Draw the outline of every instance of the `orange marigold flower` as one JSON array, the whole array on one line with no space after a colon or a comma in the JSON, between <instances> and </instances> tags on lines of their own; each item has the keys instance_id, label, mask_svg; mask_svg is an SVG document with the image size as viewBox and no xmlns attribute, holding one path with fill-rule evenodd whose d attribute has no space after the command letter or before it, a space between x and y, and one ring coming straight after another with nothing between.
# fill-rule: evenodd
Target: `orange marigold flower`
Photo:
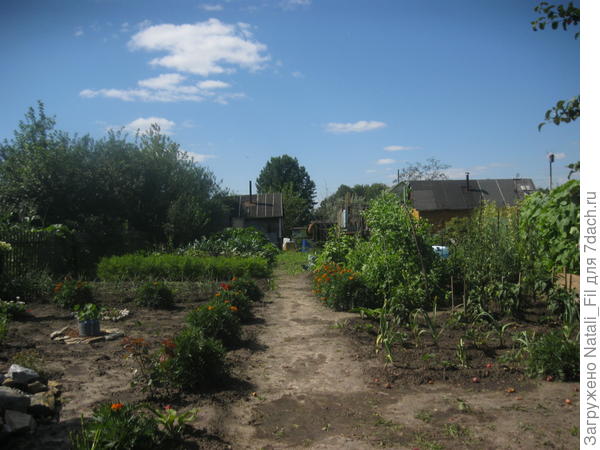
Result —
<instances>
[{"instance_id":1,"label":"orange marigold flower","mask_svg":"<svg viewBox=\"0 0 600 450\"><path fill-rule=\"evenodd\" d=\"M231 281L236 281L237 279L238 278L234 276L234 278L233 276Z\"/></svg>"},{"instance_id":2,"label":"orange marigold flower","mask_svg":"<svg viewBox=\"0 0 600 450\"><path fill-rule=\"evenodd\" d=\"M175 348L176 346L175 342L173 340L169 339L166 339L162 342L163 346L164 346L168 348Z\"/></svg>"},{"instance_id":3,"label":"orange marigold flower","mask_svg":"<svg viewBox=\"0 0 600 450\"><path fill-rule=\"evenodd\" d=\"M123 403L113 403L111 406L111 410L114 411L118 411L125 406L124 405Z\"/></svg>"},{"instance_id":4,"label":"orange marigold flower","mask_svg":"<svg viewBox=\"0 0 600 450\"><path fill-rule=\"evenodd\" d=\"M225 283L221 283L220 286L222 289L227 291L231 289L231 285Z\"/></svg>"},{"instance_id":5,"label":"orange marigold flower","mask_svg":"<svg viewBox=\"0 0 600 450\"><path fill-rule=\"evenodd\" d=\"M226 304L229 304L230 302L230 300L224 300L225 305Z\"/></svg>"},{"instance_id":6,"label":"orange marigold flower","mask_svg":"<svg viewBox=\"0 0 600 450\"><path fill-rule=\"evenodd\" d=\"M62 288L64 284L61 282L60 282L56 284L54 288L54 292L59 292Z\"/></svg>"},{"instance_id":7,"label":"orange marigold flower","mask_svg":"<svg viewBox=\"0 0 600 450\"><path fill-rule=\"evenodd\" d=\"M230 308L229 309L234 312L237 312L238 310L239 309L235 306L230 306Z\"/></svg>"},{"instance_id":8,"label":"orange marigold flower","mask_svg":"<svg viewBox=\"0 0 600 450\"><path fill-rule=\"evenodd\" d=\"M210 311L214 309L214 306L210 305L206 308Z\"/></svg>"},{"instance_id":9,"label":"orange marigold flower","mask_svg":"<svg viewBox=\"0 0 600 450\"><path fill-rule=\"evenodd\" d=\"M348 278L349 280L353 280L355 278L353 276L349 276Z\"/></svg>"},{"instance_id":10,"label":"orange marigold flower","mask_svg":"<svg viewBox=\"0 0 600 450\"><path fill-rule=\"evenodd\" d=\"M217 295L217 297L221 295L220 291L219 293L218 291L215 295L216 297Z\"/></svg>"}]
</instances>

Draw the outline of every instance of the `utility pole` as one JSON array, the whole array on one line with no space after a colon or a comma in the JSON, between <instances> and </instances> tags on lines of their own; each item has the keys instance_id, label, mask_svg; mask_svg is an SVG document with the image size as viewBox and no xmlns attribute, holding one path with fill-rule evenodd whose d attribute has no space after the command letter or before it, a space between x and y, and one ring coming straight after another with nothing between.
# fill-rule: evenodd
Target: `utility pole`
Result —
<instances>
[{"instance_id":1,"label":"utility pole","mask_svg":"<svg viewBox=\"0 0 600 450\"><path fill-rule=\"evenodd\" d=\"M554 162L555 158L555 157L554 153L550 153L548 154L549 164L549 185L551 191L552 189L552 163Z\"/></svg>"}]
</instances>

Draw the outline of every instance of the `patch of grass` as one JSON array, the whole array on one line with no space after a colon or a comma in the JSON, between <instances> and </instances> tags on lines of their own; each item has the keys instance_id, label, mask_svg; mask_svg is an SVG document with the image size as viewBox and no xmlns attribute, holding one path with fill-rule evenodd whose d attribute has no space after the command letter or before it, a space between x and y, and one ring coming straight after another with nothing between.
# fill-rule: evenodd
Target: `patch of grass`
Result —
<instances>
[{"instance_id":1,"label":"patch of grass","mask_svg":"<svg viewBox=\"0 0 600 450\"><path fill-rule=\"evenodd\" d=\"M423 450L443 450L443 446L437 442L430 440L426 434L422 433L416 433L414 442L415 446Z\"/></svg>"},{"instance_id":2,"label":"patch of grass","mask_svg":"<svg viewBox=\"0 0 600 450\"><path fill-rule=\"evenodd\" d=\"M307 265L308 261L308 257L309 253L303 252L289 251L285 251L278 254L276 260L277 265L278 269L284 272L289 275L295 275L305 272L303 265Z\"/></svg>"},{"instance_id":3,"label":"patch of grass","mask_svg":"<svg viewBox=\"0 0 600 450\"><path fill-rule=\"evenodd\" d=\"M467 428L455 423L445 424L444 429L445 433L450 437L456 439L461 439L470 438L471 434L470 430Z\"/></svg>"},{"instance_id":4,"label":"patch of grass","mask_svg":"<svg viewBox=\"0 0 600 450\"><path fill-rule=\"evenodd\" d=\"M421 420L426 423L430 423L432 419L432 413L428 412L429 411L421 410L423 411L419 411L415 416L416 419Z\"/></svg>"},{"instance_id":5,"label":"patch of grass","mask_svg":"<svg viewBox=\"0 0 600 450\"><path fill-rule=\"evenodd\" d=\"M576 437L579 436L579 428L578 426L574 426L568 430L571 435L572 436Z\"/></svg>"}]
</instances>

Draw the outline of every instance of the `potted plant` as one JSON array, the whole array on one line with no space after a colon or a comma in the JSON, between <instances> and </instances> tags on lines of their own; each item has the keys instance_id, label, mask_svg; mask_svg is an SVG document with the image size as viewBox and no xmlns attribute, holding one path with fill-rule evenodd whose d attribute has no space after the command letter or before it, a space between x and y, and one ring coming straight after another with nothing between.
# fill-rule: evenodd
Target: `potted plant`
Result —
<instances>
[{"instance_id":1,"label":"potted plant","mask_svg":"<svg viewBox=\"0 0 600 450\"><path fill-rule=\"evenodd\" d=\"M79 332L80 336L96 336L100 334L100 322L101 310L95 303L88 303L83 306L78 305L73 309L78 322Z\"/></svg>"}]
</instances>

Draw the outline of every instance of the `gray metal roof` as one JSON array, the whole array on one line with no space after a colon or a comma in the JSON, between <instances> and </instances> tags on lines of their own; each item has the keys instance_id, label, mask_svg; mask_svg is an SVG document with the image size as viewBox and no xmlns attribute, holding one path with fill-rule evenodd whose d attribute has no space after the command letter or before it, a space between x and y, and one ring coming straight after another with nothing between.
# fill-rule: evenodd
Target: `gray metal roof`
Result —
<instances>
[{"instance_id":1,"label":"gray metal roof","mask_svg":"<svg viewBox=\"0 0 600 450\"><path fill-rule=\"evenodd\" d=\"M282 193L267 193L265 194L253 194L250 199L250 195L244 195L236 196L235 199L237 200L234 211L234 215L237 214L237 217L256 218L270 218L283 217Z\"/></svg>"},{"instance_id":2,"label":"gray metal roof","mask_svg":"<svg viewBox=\"0 0 600 450\"><path fill-rule=\"evenodd\" d=\"M467 180L452 180L408 181L412 203L414 208L420 211L451 210L467 210L476 208L484 201L494 202L499 206L511 206L528 194L536 190L532 179L521 178L519 179L497 179L469 180L469 188L467 189ZM392 191L400 195L403 190L403 184L394 187Z\"/></svg>"}]
</instances>

